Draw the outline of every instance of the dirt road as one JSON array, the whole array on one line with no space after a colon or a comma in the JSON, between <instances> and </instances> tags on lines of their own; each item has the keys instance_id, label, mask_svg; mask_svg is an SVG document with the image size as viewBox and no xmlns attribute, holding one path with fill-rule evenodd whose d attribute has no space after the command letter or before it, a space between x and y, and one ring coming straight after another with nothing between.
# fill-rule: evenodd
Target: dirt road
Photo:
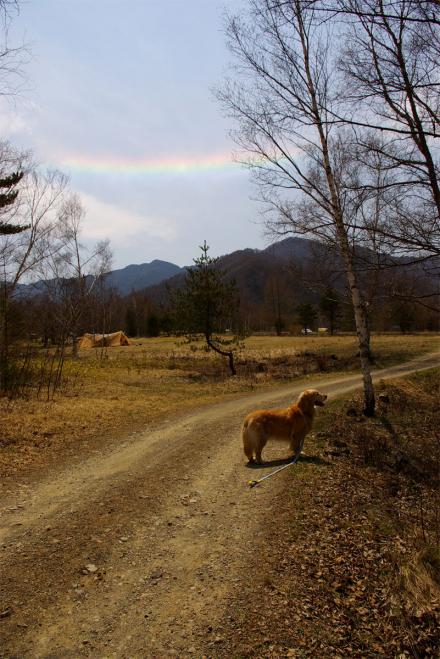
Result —
<instances>
[{"instance_id":1,"label":"dirt road","mask_svg":"<svg viewBox=\"0 0 440 659\"><path fill-rule=\"evenodd\" d=\"M103 448L35 482L23 479L3 489L0 510L0 657L115 657L222 656L223 632L220 624L234 595L255 576L255 549L272 520L271 500L283 490L284 474L251 491L246 485L248 480L262 475L274 465L254 471L246 467L239 438L240 423L244 413L260 405L269 406L288 403L305 385L286 387L205 408L180 419L166 421L157 429L127 436L118 447ZM376 378L391 378L438 364L439 352L377 373ZM334 398L360 386L359 375L319 381L319 389ZM266 459L284 456L282 447L267 450Z\"/></svg>"}]
</instances>

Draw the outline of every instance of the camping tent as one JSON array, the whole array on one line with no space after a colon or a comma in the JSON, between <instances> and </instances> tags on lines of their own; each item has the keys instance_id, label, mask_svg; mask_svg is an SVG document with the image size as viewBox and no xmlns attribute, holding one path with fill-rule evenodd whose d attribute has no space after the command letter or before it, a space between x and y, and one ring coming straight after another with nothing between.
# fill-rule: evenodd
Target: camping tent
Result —
<instances>
[{"instance_id":1,"label":"camping tent","mask_svg":"<svg viewBox=\"0 0 440 659\"><path fill-rule=\"evenodd\" d=\"M95 334L87 333L78 339L78 347L81 348L107 347L122 346L129 346L129 341L126 335L121 331L110 333L111 334Z\"/></svg>"}]
</instances>

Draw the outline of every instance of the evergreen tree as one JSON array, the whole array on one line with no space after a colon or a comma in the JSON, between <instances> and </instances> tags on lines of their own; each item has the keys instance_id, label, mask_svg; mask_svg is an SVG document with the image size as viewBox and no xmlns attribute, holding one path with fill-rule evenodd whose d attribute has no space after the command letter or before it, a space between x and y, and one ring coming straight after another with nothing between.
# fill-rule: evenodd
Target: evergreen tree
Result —
<instances>
[{"instance_id":1,"label":"evergreen tree","mask_svg":"<svg viewBox=\"0 0 440 659\"><path fill-rule=\"evenodd\" d=\"M277 336L281 336L282 332L285 328L285 322L281 316L278 316L276 319L274 324Z\"/></svg>"},{"instance_id":2,"label":"evergreen tree","mask_svg":"<svg viewBox=\"0 0 440 659\"><path fill-rule=\"evenodd\" d=\"M315 321L317 317L317 313L315 309L311 304L306 302L307 303L303 303L297 307L297 312L299 320L303 328L305 334L307 334L311 326Z\"/></svg>"},{"instance_id":3,"label":"evergreen tree","mask_svg":"<svg viewBox=\"0 0 440 659\"><path fill-rule=\"evenodd\" d=\"M159 336L160 330L159 322L159 318L154 314L150 314L148 317L147 322L147 336L150 337L155 337Z\"/></svg>"},{"instance_id":4,"label":"evergreen tree","mask_svg":"<svg viewBox=\"0 0 440 659\"><path fill-rule=\"evenodd\" d=\"M15 203L18 193L16 187L23 177L23 172L15 172L3 178L0 178L0 213L3 208L8 207ZM28 226L18 225L5 222L0 219L0 235L6 235L19 233L30 227Z\"/></svg>"},{"instance_id":5,"label":"evergreen tree","mask_svg":"<svg viewBox=\"0 0 440 659\"><path fill-rule=\"evenodd\" d=\"M194 260L195 267L188 269L185 280L185 285L183 289L175 291L172 295L172 305L177 329L183 332L190 342L196 340L202 334L208 349L228 358L229 367L232 375L236 374L234 362L234 345L237 346L239 340L237 336L227 339L223 338L219 333L231 328L239 305L238 291L234 281L226 281L226 273L214 267L218 259L210 257L208 253L209 248L205 241L200 248L202 253L200 257Z\"/></svg>"},{"instance_id":6,"label":"evergreen tree","mask_svg":"<svg viewBox=\"0 0 440 659\"><path fill-rule=\"evenodd\" d=\"M411 331L413 328L416 320L416 316L414 308L410 304L403 302L397 302L394 306L392 310L392 317L399 326L400 329L403 335L404 334Z\"/></svg>"},{"instance_id":7,"label":"evergreen tree","mask_svg":"<svg viewBox=\"0 0 440 659\"><path fill-rule=\"evenodd\" d=\"M166 334L168 337L171 334L174 328L174 322L172 316L167 313L161 317L160 320L160 330Z\"/></svg>"},{"instance_id":8,"label":"evergreen tree","mask_svg":"<svg viewBox=\"0 0 440 659\"><path fill-rule=\"evenodd\" d=\"M125 319L125 324L126 332L129 337L134 337L138 335L137 321L136 314L135 310L133 308L129 307L126 312Z\"/></svg>"}]
</instances>

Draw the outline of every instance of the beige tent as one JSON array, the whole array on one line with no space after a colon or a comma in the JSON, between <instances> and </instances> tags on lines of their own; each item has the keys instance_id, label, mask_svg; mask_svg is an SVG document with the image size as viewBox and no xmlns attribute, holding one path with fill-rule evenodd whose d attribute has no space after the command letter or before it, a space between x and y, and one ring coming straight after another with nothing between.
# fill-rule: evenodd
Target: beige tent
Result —
<instances>
[{"instance_id":1,"label":"beige tent","mask_svg":"<svg viewBox=\"0 0 440 659\"><path fill-rule=\"evenodd\" d=\"M91 348L104 347L125 346L129 346L129 341L126 335L121 331L111 333L109 334L95 334L87 333L78 339L78 348Z\"/></svg>"}]
</instances>

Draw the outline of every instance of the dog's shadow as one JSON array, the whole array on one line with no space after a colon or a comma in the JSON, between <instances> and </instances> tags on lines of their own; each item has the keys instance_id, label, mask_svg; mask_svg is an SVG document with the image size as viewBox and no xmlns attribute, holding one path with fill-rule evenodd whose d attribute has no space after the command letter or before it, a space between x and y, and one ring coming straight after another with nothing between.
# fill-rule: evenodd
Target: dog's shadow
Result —
<instances>
[{"instance_id":1,"label":"dog's shadow","mask_svg":"<svg viewBox=\"0 0 440 659\"><path fill-rule=\"evenodd\" d=\"M268 460L261 463L262 464L252 463L247 462L246 467L252 469L261 469L271 467L276 467L286 465L292 462L292 457L288 457L290 458ZM305 463L321 465L329 465L330 463L319 456L302 454L298 459L298 463Z\"/></svg>"}]
</instances>

